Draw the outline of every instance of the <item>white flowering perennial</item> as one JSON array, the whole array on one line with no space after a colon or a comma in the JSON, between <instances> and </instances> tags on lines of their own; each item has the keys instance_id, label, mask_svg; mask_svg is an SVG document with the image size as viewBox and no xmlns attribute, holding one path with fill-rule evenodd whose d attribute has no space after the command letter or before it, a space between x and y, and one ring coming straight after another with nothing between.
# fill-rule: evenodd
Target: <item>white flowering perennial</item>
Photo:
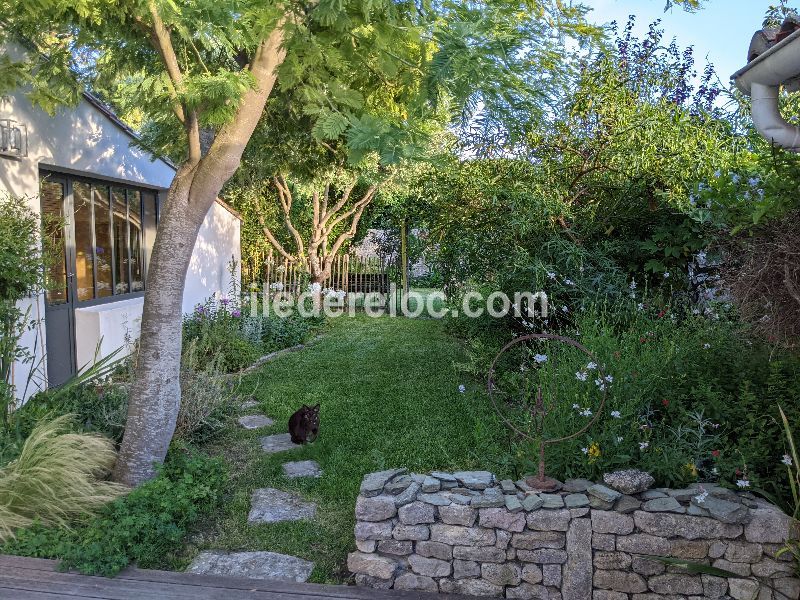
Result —
<instances>
[{"instance_id":1,"label":"white flowering perennial","mask_svg":"<svg viewBox=\"0 0 800 600\"><path fill-rule=\"evenodd\" d=\"M621 419L621 415L620 411L616 410L610 413L611 417L615 418L616 419Z\"/></svg>"},{"instance_id":2,"label":"white flowering perennial","mask_svg":"<svg viewBox=\"0 0 800 600\"><path fill-rule=\"evenodd\" d=\"M647 442L640 442L639 445L640 450L645 450L649 447L649 443Z\"/></svg>"},{"instance_id":3,"label":"white flowering perennial","mask_svg":"<svg viewBox=\"0 0 800 600\"><path fill-rule=\"evenodd\" d=\"M546 362L547 362L548 358L547 355L543 354L535 354L533 358L535 362L540 364Z\"/></svg>"},{"instance_id":4,"label":"white flowering perennial","mask_svg":"<svg viewBox=\"0 0 800 600\"><path fill-rule=\"evenodd\" d=\"M584 417L591 417L593 413L592 412L590 408L583 408L585 409L581 410L580 415Z\"/></svg>"},{"instance_id":5,"label":"white flowering perennial","mask_svg":"<svg viewBox=\"0 0 800 600\"><path fill-rule=\"evenodd\" d=\"M588 372L584 371L579 371L575 373L576 379L583 382L587 381L588 377Z\"/></svg>"},{"instance_id":6,"label":"white flowering perennial","mask_svg":"<svg viewBox=\"0 0 800 600\"><path fill-rule=\"evenodd\" d=\"M463 394L466 390L465 385L461 384L458 388L459 392Z\"/></svg>"},{"instance_id":7,"label":"white flowering perennial","mask_svg":"<svg viewBox=\"0 0 800 600\"><path fill-rule=\"evenodd\" d=\"M745 479L741 479L737 480L737 485L738 487L743 489L748 488L750 487L750 483L749 480Z\"/></svg>"},{"instance_id":8,"label":"white flowering perennial","mask_svg":"<svg viewBox=\"0 0 800 600\"><path fill-rule=\"evenodd\" d=\"M793 464L792 458L787 454L785 454L782 459L781 462L785 465L791 467Z\"/></svg>"}]
</instances>

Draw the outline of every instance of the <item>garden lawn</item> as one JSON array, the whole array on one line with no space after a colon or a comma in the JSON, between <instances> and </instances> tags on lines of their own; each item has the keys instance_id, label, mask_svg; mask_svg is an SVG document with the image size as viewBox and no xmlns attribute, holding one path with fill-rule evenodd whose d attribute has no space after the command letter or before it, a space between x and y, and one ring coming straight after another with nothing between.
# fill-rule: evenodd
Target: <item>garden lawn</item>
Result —
<instances>
[{"instance_id":1,"label":"garden lawn","mask_svg":"<svg viewBox=\"0 0 800 600\"><path fill-rule=\"evenodd\" d=\"M354 505L364 473L402 466L421 473L436 469L502 469L502 459L508 455L507 437L481 391L460 378L453 364L462 359L460 344L444 332L443 323L434 319L370 318L363 316L332 319L324 336L302 351L285 355L245 378L241 385L241 398L254 397L261 405L247 413L261 412L277 420L273 427L248 432L233 425L205 451L226 456L231 466L233 482L223 510L195 532L187 548L186 561L205 549L265 550L289 554L316 562L312 582L341 582L348 577L345 565L347 553L354 550ZM298 493L319 504L316 520L274 524L247 525L252 490L269 486ZM313 445L268 456L260 450L259 436L286 432L288 418L300 405L321 403L320 436ZM286 461L315 459L325 471L321 479L290 480L283 475L281 465ZM459 393L459 384L466 383L473 393Z\"/></svg>"}]
</instances>

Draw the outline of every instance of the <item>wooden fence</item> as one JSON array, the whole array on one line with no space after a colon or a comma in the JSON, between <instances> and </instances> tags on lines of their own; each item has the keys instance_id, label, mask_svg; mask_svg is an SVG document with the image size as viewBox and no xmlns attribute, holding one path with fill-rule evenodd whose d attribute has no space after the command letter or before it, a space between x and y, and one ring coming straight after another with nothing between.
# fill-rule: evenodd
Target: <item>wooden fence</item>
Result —
<instances>
[{"instance_id":1,"label":"wooden fence","mask_svg":"<svg viewBox=\"0 0 800 600\"><path fill-rule=\"evenodd\" d=\"M390 284L398 275L397 265L391 259L384 257L359 257L352 253L337 256L333 263L330 276L323 284L323 288L330 288L348 293L362 293L377 292L385 294L389 292ZM273 292L286 292L293 295L298 295L306 290L309 280L308 273L299 265L291 263L286 259L270 252L265 255L254 255L242 263L242 279L245 289L255 284L258 289L267 289Z\"/></svg>"}]
</instances>

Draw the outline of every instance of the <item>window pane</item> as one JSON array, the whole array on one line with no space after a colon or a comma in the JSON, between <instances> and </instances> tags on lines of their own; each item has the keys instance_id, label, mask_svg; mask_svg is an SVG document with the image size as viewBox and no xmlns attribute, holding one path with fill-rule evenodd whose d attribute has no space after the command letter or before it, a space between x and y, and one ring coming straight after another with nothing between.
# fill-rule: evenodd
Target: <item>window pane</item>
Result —
<instances>
[{"instance_id":1,"label":"window pane","mask_svg":"<svg viewBox=\"0 0 800 600\"><path fill-rule=\"evenodd\" d=\"M144 284L142 260L142 237L143 233L142 224L142 203L140 191L128 191L129 211L129 225L130 247L131 275L131 291L136 292L144 289Z\"/></svg>"},{"instance_id":2,"label":"window pane","mask_svg":"<svg viewBox=\"0 0 800 600\"><path fill-rule=\"evenodd\" d=\"M156 195L150 192L145 192L142 194L143 210L144 240L144 245L146 260L148 264L152 257L152 250L156 235Z\"/></svg>"},{"instance_id":3,"label":"window pane","mask_svg":"<svg viewBox=\"0 0 800 600\"><path fill-rule=\"evenodd\" d=\"M41 188L41 200L43 220L46 236L53 252L59 258L54 257L54 261L47 272L47 302L52 305L65 303L67 299L66 276L66 261L63 206L64 192L63 185L57 182L43 181Z\"/></svg>"},{"instance_id":4,"label":"window pane","mask_svg":"<svg viewBox=\"0 0 800 600\"><path fill-rule=\"evenodd\" d=\"M113 284L112 273L112 253L110 223L110 209L108 188L102 187L94 187L95 250L96 254L97 284L96 297L101 298L111 296Z\"/></svg>"},{"instance_id":5,"label":"window pane","mask_svg":"<svg viewBox=\"0 0 800 600\"><path fill-rule=\"evenodd\" d=\"M130 291L129 285L128 266L127 211L126 199L124 190L113 189L113 226L114 254L115 258L114 267L114 274L116 283L115 294L124 294Z\"/></svg>"},{"instance_id":6,"label":"window pane","mask_svg":"<svg viewBox=\"0 0 800 600\"><path fill-rule=\"evenodd\" d=\"M92 222L91 189L89 184L74 181L73 188L73 195L75 226L76 268L75 274L77 289L77 301L91 300L94 296L94 279L93 274L94 270L92 246Z\"/></svg>"}]
</instances>

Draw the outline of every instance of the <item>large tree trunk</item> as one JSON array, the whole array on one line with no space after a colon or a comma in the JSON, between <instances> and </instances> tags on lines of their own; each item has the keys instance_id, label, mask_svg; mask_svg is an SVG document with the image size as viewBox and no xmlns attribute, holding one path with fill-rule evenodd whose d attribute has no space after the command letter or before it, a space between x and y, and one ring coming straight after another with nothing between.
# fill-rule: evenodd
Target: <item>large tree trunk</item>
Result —
<instances>
[{"instance_id":1,"label":"large tree trunk","mask_svg":"<svg viewBox=\"0 0 800 600\"><path fill-rule=\"evenodd\" d=\"M134 485L153 477L155 464L164 460L173 435L180 403L180 367L182 347L182 302L186 275L199 229L207 212L214 200L191 198L190 193L194 171L184 167L175 177L162 213L147 276L138 358L135 373L134 384L131 389L125 433L114 475L115 480L128 485Z\"/></svg>"},{"instance_id":2,"label":"large tree trunk","mask_svg":"<svg viewBox=\"0 0 800 600\"><path fill-rule=\"evenodd\" d=\"M161 215L147 278L138 357L130 398L125 433L114 472L114 480L129 485L138 485L154 476L156 464L164 460L173 435L180 404L180 367L182 344L182 302L186 275L198 233L205 217L224 185L239 167L243 152L261 116L276 79L278 67L286 57L283 42L283 20L267 38L259 45L249 67L259 87L246 93L232 122L222 128L205 156L201 156L198 119L186 117L184 122L189 136L189 157L176 173ZM177 63L168 40L163 39L160 47L170 64Z\"/></svg>"}]
</instances>

